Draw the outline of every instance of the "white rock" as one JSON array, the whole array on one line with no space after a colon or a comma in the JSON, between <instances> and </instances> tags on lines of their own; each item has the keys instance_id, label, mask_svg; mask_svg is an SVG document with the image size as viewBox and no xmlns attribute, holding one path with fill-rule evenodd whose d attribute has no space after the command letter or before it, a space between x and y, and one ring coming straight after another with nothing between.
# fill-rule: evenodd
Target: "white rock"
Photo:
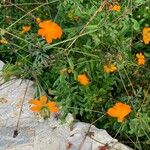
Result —
<instances>
[{"instance_id":1,"label":"white rock","mask_svg":"<svg viewBox=\"0 0 150 150\"><path fill-rule=\"evenodd\" d=\"M16 79L14 80L8 81L8 82L1 85L0 88L0 125L1 127L3 123L4 124L2 120L5 120L6 122L5 126L8 127L12 126L10 127L16 126L16 124L20 110L22 103L23 102L23 107L20 120L20 126L24 126L24 127L33 122L34 122L35 118L33 114L29 109L29 106L28 101L31 99L33 99L34 93L33 82L31 81L26 80L22 81L21 79ZM24 103L23 101L24 96L25 95ZM26 91L27 88L27 93Z\"/></svg>"},{"instance_id":2,"label":"white rock","mask_svg":"<svg viewBox=\"0 0 150 150\"><path fill-rule=\"evenodd\" d=\"M24 144L17 147L15 147L13 148L14 147L6 149L7 150L33 150L33 146L29 144L25 145L27 144Z\"/></svg>"},{"instance_id":3,"label":"white rock","mask_svg":"<svg viewBox=\"0 0 150 150\"><path fill-rule=\"evenodd\" d=\"M85 123L79 122L75 124L73 129L70 133L70 137L68 139L71 146L70 150L78 150L80 146L81 150L99 150L100 145L101 146L105 146L107 144L109 146L109 150L131 150L130 148L120 143L115 139L112 138L105 130L96 128L95 126ZM89 130L90 135L88 136L86 136L88 131ZM90 126L90 131L89 129Z\"/></svg>"},{"instance_id":4,"label":"white rock","mask_svg":"<svg viewBox=\"0 0 150 150\"><path fill-rule=\"evenodd\" d=\"M66 125L62 125L55 128L51 128L50 126L45 126L43 130L43 123L40 129L39 127L36 133L36 135L34 141L34 150L66 150L68 142L67 137L69 137L69 129Z\"/></svg>"}]
</instances>

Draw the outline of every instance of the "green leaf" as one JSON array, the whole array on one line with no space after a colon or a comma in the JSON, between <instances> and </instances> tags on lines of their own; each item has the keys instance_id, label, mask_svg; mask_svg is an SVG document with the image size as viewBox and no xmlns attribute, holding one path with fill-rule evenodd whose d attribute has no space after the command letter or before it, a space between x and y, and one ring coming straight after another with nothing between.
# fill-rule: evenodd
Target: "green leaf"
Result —
<instances>
[{"instance_id":1,"label":"green leaf","mask_svg":"<svg viewBox=\"0 0 150 150\"><path fill-rule=\"evenodd\" d=\"M136 20L132 18L131 20L133 24L133 27L135 31L140 31L140 25L137 20Z\"/></svg>"},{"instance_id":2,"label":"green leaf","mask_svg":"<svg viewBox=\"0 0 150 150\"><path fill-rule=\"evenodd\" d=\"M137 4L141 4L145 2L145 0L135 0L136 5Z\"/></svg>"},{"instance_id":3,"label":"green leaf","mask_svg":"<svg viewBox=\"0 0 150 150\"><path fill-rule=\"evenodd\" d=\"M72 70L74 70L74 64L72 60L70 59L72 58L68 58L68 62L71 69Z\"/></svg>"}]
</instances>

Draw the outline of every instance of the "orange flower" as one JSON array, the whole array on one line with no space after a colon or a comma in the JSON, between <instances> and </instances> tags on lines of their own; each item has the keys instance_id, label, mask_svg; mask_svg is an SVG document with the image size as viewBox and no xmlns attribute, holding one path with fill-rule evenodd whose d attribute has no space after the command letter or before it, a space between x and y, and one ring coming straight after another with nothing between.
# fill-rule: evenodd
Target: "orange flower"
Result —
<instances>
[{"instance_id":1,"label":"orange flower","mask_svg":"<svg viewBox=\"0 0 150 150\"><path fill-rule=\"evenodd\" d=\"M116 11L120 11L121 10L121 6L119 5L113 5L115 6L111 5L109 6L110 10Z\"/></svg>"},{"instance_id":2,"label":"orange flower","mask_svg":"<svg viewBox=\"0 0 150 150\"><path fill-rule=\"evenodd\" d=\"M116 103L113 107L108 109L107 112L108 115L112 117L116 117L118 122L122 122L127 115L132 111L129 105L124 104L121 102L117 102L119 103Z\"/></svg>"},{"instance_id":3,"label":"orange flower","mask_svg":"<svg viewBox=\"0 0 150 150\"><path fill-rule=\"evenodd\" d=\"M8 41L4 38L3 37L0 41L0 44L8 44Z\"/></svg>"},{"instance_id":4,"label":"orange flower","mask_svg":"<svg viewBox=\"0 0 150 150\"><path fill-rule=\"evenodd\" d=\"M32 104L36 106L32 106L30 109L35 112L40 112L44 109L46 109L50 112L56 113L57 111L58 113L58 109L55 102L47 102L47 97L46 96L42 96L41 95L40 100L36 99L31 100L30 99L29 104Z\"/></svg>"},{"instance_id":5,"label":"orange flower","mask_svg":"<svg viewBox=\"0 0 150 150\"><path fill-rule=\"evenodd\" d=\"M22 32L20 33L27 33L31 28L31 26L23 26L22 28Z\"/></svg>"},{"instance_id":6,"label":"orange flower","mask_svg":"<svg viewBox=\"0 0 150 150\"><path fill-rule=\"evenodd\" d=\"M116 71L117 69L117 67L113 64L109 64L111 65L104 65L104 71L107 73L111 73Z\"/></svg>"},{"instance_id":7,"label":"orange flower","mask_svg":"<svg viewBox=\"0 0 150 150\"><path fill-rule=\"evenodd\" d=\"M136 56L138 65L144 65L145 63L145 56L140 52L141 53L137 53Z\"/></svg>"},{"instance_id":8,"label":"orange flower","mask_svg":"<svg viewBox=\"0 0 150 150\"><path fill-rule=\"evenodd\" d=\"M41 21L41 19L40 18L36 18L36 22L38 25Z\"/></svg>"},{"instance_id":9,"label":"orange flower","mask_svg":"<svg viewBox=\"0 0 150 150\"><path fill-rule=\"evenodd\" d=\"M78 75L77 79L80 84L85 86L89 84L89 80L87 76L84 74L80 74L82 75Z\"/></svg>"},{"instance_id":10,"label":"orange flower","mask_svg":"<svg viewBox=\"0 0 150 150\"><path fill-rule=\"evenodd\" d=\"M145 27L143 30L143 40L145 44L149 44L150 42L150 27Z\"/></svg>"},{"instance_id":11,"label":"orange flower","mask_svg":"<svg viewBox=\"0 0 150 150\"><path fill-rule=\"evenodd\" d=\"M62 30L60 26L54 22L50 21L52 20L49 20L41 22L39 24L40 29L38 31L38 35L41 35L44 39L45 37L45 40L49 43L51 43L53 39L61 38L62 34Z\"/></svg>"}]
</instances>

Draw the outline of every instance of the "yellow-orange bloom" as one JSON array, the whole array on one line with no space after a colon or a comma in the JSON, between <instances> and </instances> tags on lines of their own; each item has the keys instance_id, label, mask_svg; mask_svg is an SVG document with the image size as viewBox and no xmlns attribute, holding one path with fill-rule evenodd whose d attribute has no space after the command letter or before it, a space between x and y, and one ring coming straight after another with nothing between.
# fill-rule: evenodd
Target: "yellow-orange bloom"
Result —
<instances>
[{"instance_id":1,"label":"yellow-orange bloom","mask_svg":"<svg viewBox=\"0 0 150 150\"><path fill-rule=\"evenodd\" d=\"M38 25L41 21L41 19L40 18L36 18L36 22Z\"/></svg>"},{"instance_id":2,"label":"yellow-orange bloom","mask_svg":"<svg viewBox=\"0 0 150 150\"><path fill-rule=\"evenodd\" d=\"M113 5L115 6L111 5L110 4L110 8L109 6L110 10L116 11L120 11L121 10L121 6L119 5Z\"/></svg>"},{"instance_id":3,"label":"yellow-orange bloom","mask_svg":"<svg viewBox=\"0 0 150 150\"><path fill-rule=\"evenodd\" d=\"M31 100L30 99L29 104L35 105L30 108L30 109L35 112L40 112L44 109L46 109L50 112L54 112L54 113L58 112L58 107L57 107L55 102L49 102L47 101L47 97L46 96L42 96L41 95L40 100L36 99Z\"/></svg>"},{"instance_id":4,"label":"yellow-orange bloom","mask_svg":"<svg viewBox=\"0 0 150 150\"><path fill-rule=\"evenodd\" d=\"M143 40L145 44L149 44L150 42L150 27L145 27L143 30Z\"/></svg>"},{"instance_id":5,"label":"yellow-orange bloom","mask_svg":"<svg viewBox=\"0 0 150 150\"><path fill-rule=\"evenodd\" d=\"M0 41L0 44L8 44L8 41L4 38L3 37Z\"/></svg>"},{"instance_id":6,"label":"yellow-orange bloom","mask_svg":"<svg viewBox=\"0 0 150 150\"><path fill-rule=\"evenodd\" d=\"M80 74L82 75L78 75L77 79L80 84L85 86L89 84L89 78L84 74Z\"/></svg>"},{"instance_id":7,"label":"yellow-orange bloom","mask_svg":"<svg viewBox=\"0 0 150 150\"><path fill-rule=\"evenodd\" d=\"M118 123L119 122L123 122L124 118L132 111L129 105L125 104L121 102L117 102L119 103L116 103L113 107L108 109L107 112L107 113L109 116L117 118Z\"/></svg>"},{"instance_id":8,"label":"yellow-orange bloom","mask_svg":"<svg viewBox=\"0 0 150 150\"><path fill-rule=\"evenodd\" d=\"M113 64L109 64L111 65L104 65L104 72L109 73L115 72L117 69L117 67Z\"/></svg>"},{"instance_id":9,"label":"yellow-orange bloom","mask_svg":"<svg viewBox=\"0 0 150 150\"><path fill-rule=\"evenodd\" d=\"M27 33L31 28L31 26L23 26L22 28L22 32L20 33Z\"/></svg>"},{"instance_id":10,"label":"yellow-orange bloom","mask_svg":"<svg viewBox=\"0 0 150 150\"><path fill-rule=\"evenodd\" d=\"M50 21L52 20L48 20L46 21L40 22L39 25L40 29L38 31L38 35L40 35L49 43L51 43L53 39L61 38L62 34L62 30L60 26L54 22Z\"/></svg>"},{"instance_id":11,"label":"yellow-orange bloom","mask_svg":"<svg viewBox=\"0 0 150 150\"><path fill-rule=\"evenodd\" d=\"M137 53L136 56L138 65L144 65L145 63L145 56L140 52L141 53Z\"/></svg>"}]
</instances>

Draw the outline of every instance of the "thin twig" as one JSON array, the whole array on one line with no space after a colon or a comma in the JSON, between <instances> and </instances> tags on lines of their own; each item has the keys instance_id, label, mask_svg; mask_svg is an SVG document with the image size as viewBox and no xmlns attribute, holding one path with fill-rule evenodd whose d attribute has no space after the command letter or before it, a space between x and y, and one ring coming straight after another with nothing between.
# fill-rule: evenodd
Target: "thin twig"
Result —
<instances>
[{"instance_id":1,"label":"thin twig","mask_svg":"<svg viewBox=\"0 0 150 150\"><path fill-rule=\"evenodd\" d=\"M103 115L101 116L97 119L91 123L86 134L85 134L84 138L81 142L78 148L78 150L81 150L82 147L86 139L86 138L89 134L91 128L93 124L94 124L100 119L105 115Z\"/></svg>"},{"instance_id":2,"label":"thin twig","mask_svg":"<svg viewBox=\"0 0 150 150\"><path fill-rule=\"evenodd\" d=\"M25 17L30 14L32 14L30 13L38 9L39 8L45 6L43 5L47 5L45 3L41 5L36 7L30 11L28 12L17 20L5 29L8 30L17 23Z\"/></svg>"},{"instance_id":3,"label":"thin twig","mask_svg":"<svg viewBox=\"0 0 150 150\"><path fill-rule=\"evenodd\" d=\"M76 109L80 110L89 111L97 113L99 113L103 114L104 113L96 110L87 109L74 107L69 107L65 106L69 109Z\"/></svg>"},{"instance_id":4,"label":"thin twig","mask_svg":"<svg viewBox=\"0 0 150 150\"><path fill-rule=\"evenodd\" d=\"M122 77L120 72L118 68L118 72L123 86L127 95L129 96L129 94L126 87Z\"/></svg>"},{"instance_id":5,"label":"thin twig","mask_svg":"<svg viewBox=\"0 0 150 150\"><path fill-rule=\"evenodd\" d=\"M14 5L15 7L22 11L26 13L26 11L22 8L16 5ZM31 13L27 14L29 15L35 19L37 18Z\"/></svg>"},{"instance_id":6,"label":"thin twig","mask_svg":"<svg viewBox=\"0 0 150 150\"><path fill-rule=\"evenodd\" d=\"M143 105L144 104L147 97L150 89L150 85L149 85L147 90L144 96L144 98L142 104L141 103L139 110L138 108L138 113L140 111Z\"/></svg>"},{"instance_id":7,"label":"thin twig","mask_svg":"<svg viewBox=\"0 0 150 150\"><path fill-rule=\"evenodd\" d=\"M25 90L24 95L22 100L20 109L17 122L16 126L16 130L15 128L13 136L14 138L18 135L18 131L20 120L21 115L23 107L23 106L25 99L26 94L28 89L30 80L29 79Z\"/></svg>"},{"instance_id":8,"label":"thin twig","mask_svg":"<svg viewBox=\"0 0 150 150\"><path fill-rule=\"evenodd\" d=\"M123 68L126 76L129 82L132 89L133 93L135 96L136 98L136 92L130 79L128 75L126 70L124 69L126 68Z\"/></svg>"}]
</instances>

